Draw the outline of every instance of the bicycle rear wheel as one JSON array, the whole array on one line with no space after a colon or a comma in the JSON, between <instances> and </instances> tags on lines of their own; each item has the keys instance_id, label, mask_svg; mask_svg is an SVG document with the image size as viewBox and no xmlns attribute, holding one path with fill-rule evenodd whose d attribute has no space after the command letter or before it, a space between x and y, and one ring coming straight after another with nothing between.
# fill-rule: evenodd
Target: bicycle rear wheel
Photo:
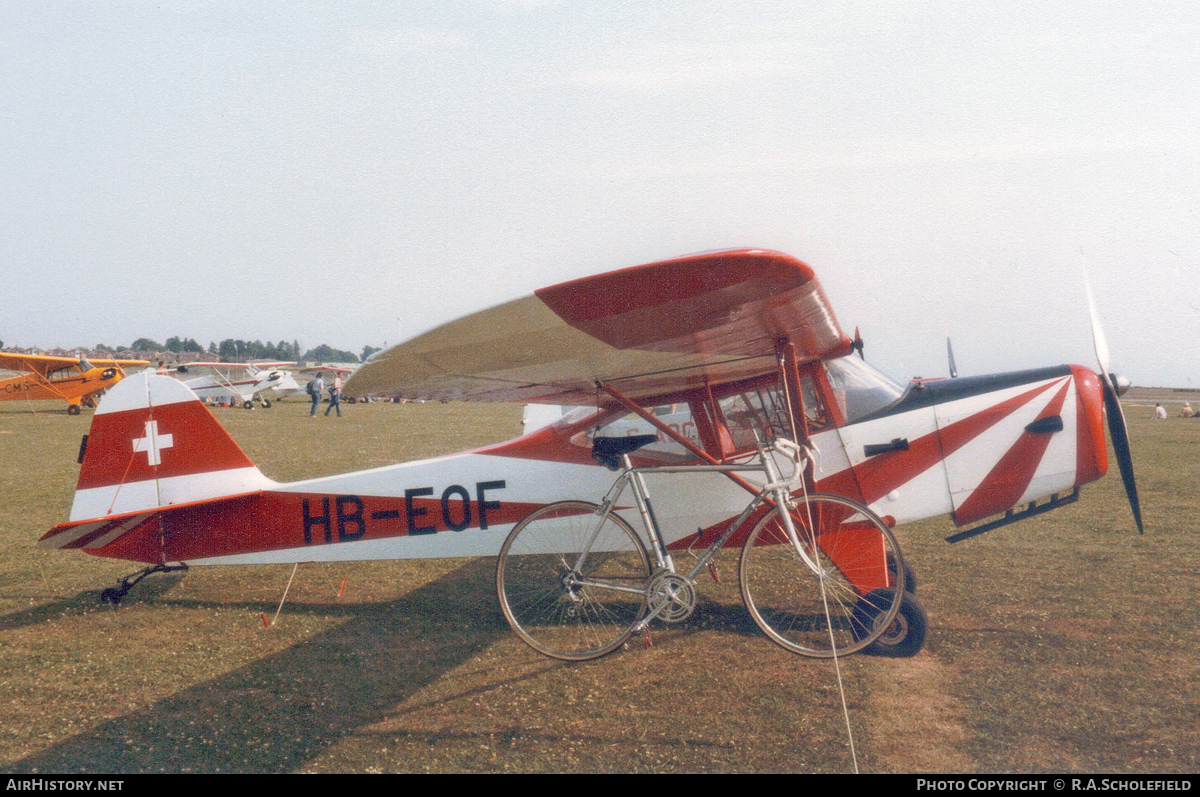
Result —
<instances>
[{"instance_id":1,"label":"bicycle rear wheel","mask_svg":"<svg viewBox=\"0 0 1200 797\"><path fill-rule=\"evenodd\" d=\"M564 660L585 660L601 657L624 643L646 610L646 591L651 569L646 549L634 530L622 518L610 513L601 524L598 505L582 501L563 501L535 510L513 528L501 549L497 564L497 592L501 608L511 627L524 642L545 655ZM579 558L586 545L589 554Z\"/></svg>"},{"instance_id":2,"label":"bicycle rear wheel","mask_svg":"<svg viewBox=\"0 0 1200 797\"><path fill-rule=\"evenodd\" d=\"M836 495L811 494L806 504L799 500L791 514L800 547L821 568L819 575L801 558L787 532L778 507L757 522L743 546L739 571L743 599L755 622L774 642L799 655L822 658L847 655L867 647L885 632L896 616L904 594L904 567L889 567L889 561L903 563L898 544L887 525L863 505Z\"/></svg>"}]
</instances>

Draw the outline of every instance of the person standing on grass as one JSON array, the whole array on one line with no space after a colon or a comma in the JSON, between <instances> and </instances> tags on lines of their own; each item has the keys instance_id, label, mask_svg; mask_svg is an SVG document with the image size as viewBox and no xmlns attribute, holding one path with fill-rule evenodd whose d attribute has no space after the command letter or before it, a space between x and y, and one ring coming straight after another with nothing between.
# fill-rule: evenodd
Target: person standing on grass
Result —
<instances>
[{"instance_id":1,"label":"person standing on grass","mask_svg":"<svg viewBox=\"0 0 1200 797\"><path fill-rule=\"evenodd\" d=\"M312 398L310 416L315 418L324 388L324 382L321 372L318 372L316 376L308 384L306 389Z\"/></svg>"},{"instance_id":2,"label":"person standing on grass","mask_svg":"<svg viewBox=\"0 0 1200 797\"><path fill-rule=\"evenodd\" d=\"M324 414L327 418L331 410L336 408L338 417L341 417L340 404L340 398L342 390L342 381L339 375L335 374L334 379L330 389L330 404L327 408Z\"/></svg>"}]
</instances>

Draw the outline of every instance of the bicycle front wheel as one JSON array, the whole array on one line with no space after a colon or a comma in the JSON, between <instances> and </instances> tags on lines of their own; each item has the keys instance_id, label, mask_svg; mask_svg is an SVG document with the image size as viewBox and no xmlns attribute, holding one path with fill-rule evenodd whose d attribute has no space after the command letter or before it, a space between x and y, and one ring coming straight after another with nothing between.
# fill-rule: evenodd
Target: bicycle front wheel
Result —
<instances>
[{"instance_id":1,"label":"bicycle front wheel","mask_svg":"<svg viewBox=\"0 0 1200 797\"><path fill-rule=\"evenodd\" d=\"M624 643L646 610L646 591L651 569L646 549L635 531L621 518L611 513L601 521L598 505L582 501L563 501L535 510L514 527L503 545L498 558L496 583L500 606L511 627L524 642L545 655L564 660L584 660L602 657Z\"/></svg>"},{"instance_id":2,"label":"bicycle front wheel","mask_svg":"<svg viewBox=\"0 0 1200 797\"><path fill-rule=\"evenodd\" d=\"M836 495L811 494L806 503L799 499L791 513L796 540L791 539L778 507L757 522L743 546L739 574L744 602L758 626L776 643L797 654L820 658L847 655L867 647L886 631L896 615L904 594L904 567L889 567L889 561L903 563L899 547L889 528L875 514L861 504ZM796 544L819 569L819 573L799 555Z\"/></svg>"}]
</instances>

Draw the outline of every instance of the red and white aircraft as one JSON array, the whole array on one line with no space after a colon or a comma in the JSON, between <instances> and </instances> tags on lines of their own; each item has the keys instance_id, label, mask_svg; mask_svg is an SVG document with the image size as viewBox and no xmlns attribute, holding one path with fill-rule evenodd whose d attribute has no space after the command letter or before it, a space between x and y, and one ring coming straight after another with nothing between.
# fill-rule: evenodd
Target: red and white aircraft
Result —
<instances>
[{"instance_id":1,"label":"red and white aircraft","mask_svg":"<svg viewBox=\"0 0 1200 797\"><path fill-rule=\"evenodd\" d=\"M635 464L742 461L755 455L755 433L794 438L816 450L807 489L839 494L868 505L890 525L949 513L966 536L1075 501L1081 487L1107 471L1105 412L1136 520L1141 523L1125 426L1098 325L1094 324L1101 374L1077 365L900 385L850 355L856 345L844 334L811 268L786 254L760 250L731 250L643 265L561 284L444 325L374 356L346 382L346 395L576 405L583 407L516 440L460 454L284 485L261 473L185 384L146 371L113 387L96 411L69 520L43 535L38 547L74 549L149 566L102 596L115 604L142 575L185 566L496 555L512 526L533 510L567 498L599 499L612 482L613 474L592 458L591 439L658 431L659 442L632 454ZM686 548L706 531L728 523L748 503L745 487L719 473L655 475L655 514L670 548ZM924 636L924 616L914 595L906 595L907 642L896 649L914 654Z\"/></svg>"}]
</instances>

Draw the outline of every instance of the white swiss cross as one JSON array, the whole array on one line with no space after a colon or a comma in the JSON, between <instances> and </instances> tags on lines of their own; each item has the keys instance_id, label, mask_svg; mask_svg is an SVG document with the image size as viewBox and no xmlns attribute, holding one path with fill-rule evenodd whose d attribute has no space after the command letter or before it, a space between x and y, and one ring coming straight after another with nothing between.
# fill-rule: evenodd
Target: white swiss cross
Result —
<instances>
[{"instance_id":1,"label":"white swiss cross","mask_svg":"<svg viewBox=\"0 0 1200 797\"><path fill-rule=\"evenodd\" d=\"M160 450L173 447L173 434L159 434L157 421L147 421L145 425L145 436L141 438L136 438L132 440L134 453L146 453L149 466L155 466L161 464Z\"/></svg>"}]
</instances>

